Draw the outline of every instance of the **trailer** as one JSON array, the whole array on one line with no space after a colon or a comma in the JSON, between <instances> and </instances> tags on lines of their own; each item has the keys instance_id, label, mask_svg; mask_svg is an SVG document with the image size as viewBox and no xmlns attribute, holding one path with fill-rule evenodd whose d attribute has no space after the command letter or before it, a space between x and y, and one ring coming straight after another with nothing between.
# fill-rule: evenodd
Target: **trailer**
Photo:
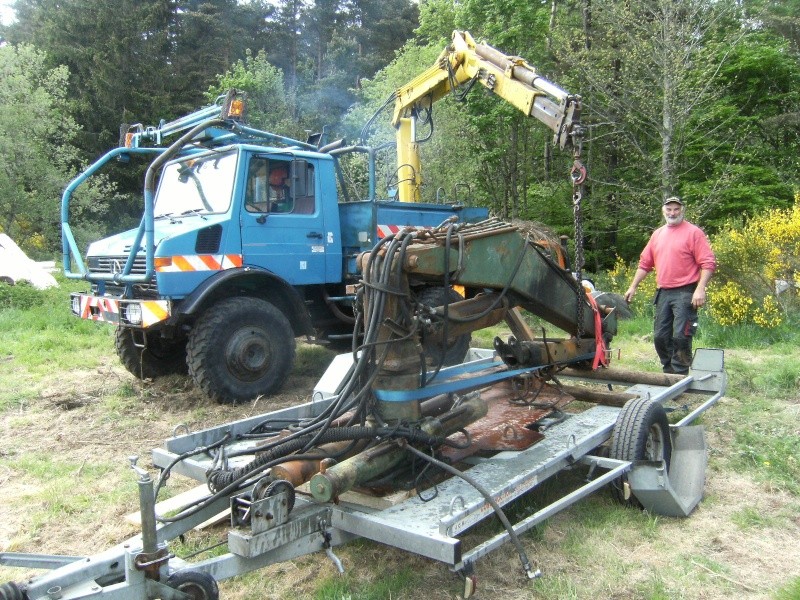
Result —
<instances>
[{"instance_id":1,"label":"trailer","mask_svg":"<svg viewBox=\"0 0 800 600\"><path fill-rule=\"evenodd\" d=\"M308 480L302 459L284 464L280 478L249 477L243 484L220 489L170 515L158 514L154 488L162 486L164 472L206 482L208 473L223 464L234 471L262 452L263 438L253 432L285 431L325 414L336 401L357 360L352 354L338 355L317 385L308 403L199 431L181 431L152 452L153 464L163 472L157 485L148 471L131 461L139 485L142 533L93 556L50 556L2 553L0 564L51 571L31 580L0 585L1 600L79 599L100 598L127 600L219 598L218 581L311 553L325 552L337 570L345 569L334 548L360 537L436 560L464 578L466 598L474 591L476 562L508 541L516 545L526 578L536 578L542 573L529 561L518 538L534 526L598 490L609 489L616 501L660 515L687 517L702 499L706 462L704 427L695 423L725 392L724 352L717 349L697 349L688 377L607 368L594 371L565 368L547 384L536 379L537 368L510 369L495 350L471 350L462 364L431 372L432 381L420 402L423 415L439 422L462 421L438 453L413 440L395 441L392 449L378 444L356 455L363 464L380 463L380 468L346 470L347 476L360 478L348 491L336 492L339 479L324 479L334 461L318 460L316 474ZM229 510L228 553L204 560L184 561L170 553L170 543L200 524ZM585 483L511 524L504 510L565 469L585 472ZM464 533L494 514L500 517L504 529L466 548ZM381 495L382 479L406 480L406 492ZM465 425L463 416L477 401L486 407L479 418ZM372 474L383 471L397 452L405 457L381 477ZM422 464L433 464L437 473L418 477Z\"/></svg>"}]
</instances>

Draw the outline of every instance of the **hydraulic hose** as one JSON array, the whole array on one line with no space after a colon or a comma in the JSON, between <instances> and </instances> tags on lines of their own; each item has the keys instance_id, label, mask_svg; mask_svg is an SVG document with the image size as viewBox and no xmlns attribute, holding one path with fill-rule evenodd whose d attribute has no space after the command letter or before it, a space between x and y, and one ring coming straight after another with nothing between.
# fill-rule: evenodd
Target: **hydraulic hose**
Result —
<instances>
[{"instance_id":1,"label":"hydraulic hose","mask_svg":"<svg viewBox=\"0 0 800 600\"><path fill-rule=\"evenodd\" d=\"M534 570L520 541L509 520L500 506L486 489L474 479L450 465L431 456L413 447L409 446L407 449L415 455L437 467L449 473L462 479L478 491L491 506L503 525L517 551L521 564L527 575L531 579L537 577L541 574L538 570Z\"/></svg>"},{"instance_id":2,"label":"hydraulic hose","mask_svg":"<svg viewBox=\"0 0 800 600\"><path fill-rule=\"evenodd\" d=\"M207 474L208 487L212 492L216 492L249 475L257 472L270 463L283 458L290 460L294 459L293 453L303 449L308 444L309 438L306 436L290 440L256 456L253 460L243 466L232 469L211 469ZM353 427L333 427L316 436L315 442L319 444L389 437L394 438L403 438L412 443L418 443L428 446L439 446L443 440L439 437L430 435L419 429L406 427L399 428L351 426Z\"/></svg>"}]
</instances>

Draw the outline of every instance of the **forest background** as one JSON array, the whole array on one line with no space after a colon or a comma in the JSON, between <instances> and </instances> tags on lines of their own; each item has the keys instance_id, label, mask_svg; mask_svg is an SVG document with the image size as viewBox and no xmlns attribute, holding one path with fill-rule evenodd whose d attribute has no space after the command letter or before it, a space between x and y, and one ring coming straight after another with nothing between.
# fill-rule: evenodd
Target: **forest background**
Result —
<instances>
[{"instance_id":1,"label":"forest background","mask_svg":"<svg viewBox=\"0 0 800 600\"><path fill-rule=\"evenodd\" d=\"M748 300L768 317L787 310L786 302L776 300L775 279L793 285L800 251L800 215L792 204L800 186L800 13L799 0L551 0L205 0L15 0L15 20L0 29L0 228L36 259L51 258L60 251L60 196L67 182L83 168L118 143L121 122L151 124L175 118L208 103L230 86L245 89L250 97L249 121L255 126L302 139L310 131L374 144L392 138L389 113L382 113L369 131L361 128L395 90L434 63L454 29L464 29L506 53L523 57L549 80L584 99L582 119L587 131L582 153L589 172L582 211L587 271L611 271L622 281L653 228L659 224L661 199L676 193L687 199L689 218L705 227L732 266L750 261L736 235L750 224L760 290L750 290L753 274L744 274L718 298L728 301L727 317L749 310ZM460 102L449 98L435 105L435 134L422 147L426 183L422 200L461 200L467 188L472 202L489 207L498 217L537 221L573 237L571 155L552 148L550 131L478 86ZM81 245L139 223L143 169L116 169L79 188L70 223ZM793 226L782 242L757 219ZM734 279L722 277L717 292ZM383 185L391 188L391 172Z\"/></svg>"}]
</instances>

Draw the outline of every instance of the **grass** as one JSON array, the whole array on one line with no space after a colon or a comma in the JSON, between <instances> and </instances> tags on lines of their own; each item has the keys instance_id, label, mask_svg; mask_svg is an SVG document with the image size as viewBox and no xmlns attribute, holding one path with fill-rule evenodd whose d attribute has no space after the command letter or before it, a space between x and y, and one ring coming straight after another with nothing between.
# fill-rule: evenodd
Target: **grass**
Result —
<instances>
[{"instance_id":1,"label":"grass","mask_svg":"<svg viewBox=\"0 0 800 600\"><path fill-rule=\"evenodd\" d=\"M724 347L730 384L725 399L703 419L712 442L709 470L720 480L733 477L734 496L723 487L712 487L693 522L662 518L619 507L606 494L596 493L522 536L529 555L546 573L531 585L520 582L518 560L510 544L481 560L478 568L482 597L557 598L615 597L624 598L721 598L741 596L744 567L725 547L741 535L743 548L797 529L796 515L800 512L800 397L800 329L788 324L764 336L749 328L717 330L703 322L696 346ZM131 535L130 529L108 526L137 507L136 482L124 463L127 454L144 455L182 421L194 429L263 412L266 404L224 408L202 400L180 377L146 385L120 373L114 352L112 327L78 320L69 312L68 291L81 285L63 281L61 289L40 292L20 286L0 289L0 407L4 443L0 447L0 500L9 509L9 517L25 524L17 531L0 528L0 549L68 553L75 544L92 553ZM223 597L232 599L297 597L314 599L451 598L459 594L460 582L438 563L364 540L336 549L348 571L339 577L325 556L311 555L249 573L223 583ZM622 323L613 347L623 350L614 363L624 368L656 371L659 367L652 345L652 320L642 317ZM582 471L562 472L507 510L513 520L551 502L564 490L581 484ZM297 397L306 393L326 368L332 354L322 347L300 345L297 354ZM800 600L800 578L790 572L771 575L772 587L756 598ZM225 540L220 530L193 532L170 549L184 557ZM465 548L483 535L498 533L502 528L490 518L466 534ZM502 326L473 334L474 346L491 347L494 337L509 335ZM0 567L0 583L17 575ZM224 546L199 556L203 559L225 552ZM752 495L739 502L738 486ZM98 506L106 508L95 530ZM10 530L10 545L1 543Z\"/></svg>"},{"instance_id":2,"label":"grass","mask_svg":"<svg viewBox=\"0 0 800 600\"><path fill-rule=\"evenodd\" d=\"M721 332L702 321L699 337L695 341L695 347L723 347L726 353L726 368L730 382L726 394L735 405L729 409L725 406L714 408L725 413L728 431L733 437L732 452L721 458L731 468L748 472L758 481L796 496L800 495L800 430L797 425L800 411L800 331L793 322L784 323L778 330L762 333L762 338L757 338L755 328L748 326L727 328L730 345L720 338ZM650 339L637 335L651 323L646 317L624 322L615 344L628 350L617 364L627 368L641 367L642 356L656 357ZM764 335L776 342L764 348Z\"/></svg>"},{"instance_id":3,"label":"grass","mask_svg":"<svg viewBox=\"0 0 800 600\"><path fill-rule=\"evenodd\" d=\"M354 579L346 574L341 577L326 577L321 580L313 596L314 600L384 600L392 596L402 595L406 591L418 589L420 584L419 577L410 568L401 568L397 571L384 573L373 580L365 583Z\"/></svg>"},{"instance_id":4,"label":"grass","mask_svg":"<svg viewBox=\"0 0 800 600\"><path fill-rule=\"evenodd\" d=\"M45 375L54 371L64 371L96 367L113 351L113 329L106 325L82 320L72 316L69 305L69 292L80 290L85 284L60 278L60 287L41 291L23 283L14 286L0 285L0 374L3 384L0 388L0 411L12 407L19 407L30 394L31 389L40 391Z\"/></svg>"},{"instance_id":5,"label":"grass","mask_svg":"<svg viewBox=\"0 0 800 600\"><path fill-rule=\"evenodd\" d=\"M796 600L800 599L800 576L793 579L790 583L778 590L774 596L774 600Z\"/></svg>"}]
</instances>

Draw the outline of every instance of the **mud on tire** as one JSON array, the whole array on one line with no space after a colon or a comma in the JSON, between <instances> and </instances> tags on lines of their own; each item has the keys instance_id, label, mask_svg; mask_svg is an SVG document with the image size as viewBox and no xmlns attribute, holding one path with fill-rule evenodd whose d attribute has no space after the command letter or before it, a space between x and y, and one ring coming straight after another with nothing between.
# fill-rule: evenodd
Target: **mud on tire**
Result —
<instances>
[{"instance_id":1,"label":"mud on tire","mask_svg":"<svg viewBox=\"0 0 800 600\"><path fill-rule=\"evenodd\" d=\"M295 339L290 323L281 311L265 300L247 297L226 299L208 309L198 320L190 334L187 352L189 371L197 385L211 398L220 403L230 403L251 401L260 395L270 395L282 386L292 367L295 356Z\"/></svg>"}]
</instances>

